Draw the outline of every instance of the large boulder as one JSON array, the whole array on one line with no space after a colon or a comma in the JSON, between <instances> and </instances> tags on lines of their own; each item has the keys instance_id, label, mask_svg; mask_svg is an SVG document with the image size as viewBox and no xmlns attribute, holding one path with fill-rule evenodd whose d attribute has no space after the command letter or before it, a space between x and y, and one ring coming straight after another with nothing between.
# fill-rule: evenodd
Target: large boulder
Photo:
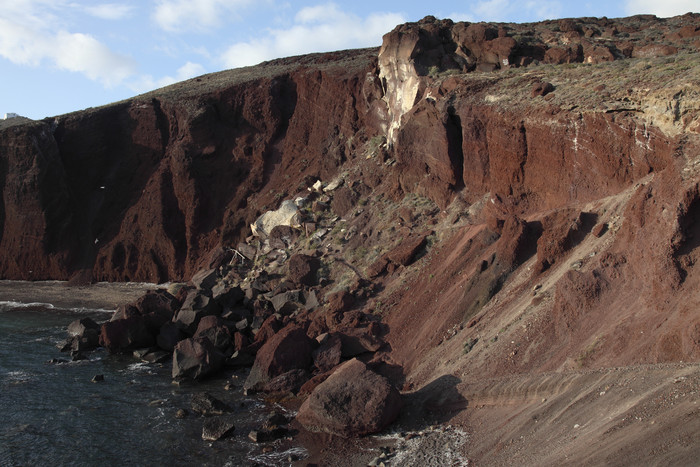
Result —
<instances>
[{"instance_id":1,"label":"large boulder","mask_svg":"<svg viewBox=\"0 0 700 467\"><path fill-rule=\"evenodd\" d=\"M187 296L181 308L172 320L189 335L193 335L196 330L200 320L205 316L214 315L219 314L221 310L219 304L213 300L210 296L200 290L192 290Z\"/></svg>"},{"instance_id":2,"label":"large boulder","mask_svg":"<svg viewBox=\"0 0 700 467\"><path fill-rule=\"evenodd\" d=\"M74 321L70 323L67 329L70 339L77 341L75 345L76 346L83 350L93 349L99 345L100 326L95 321L88 317L86 317Z\"/></svg>"},{"instance_id":3,"label":"large boulder","mask_svg":"<svg viewBox=\"0 0 700 467\"><path fill-rule=\"evenodd\" d=\"M312 341L306 334L304 329L294 325L290 325L271 337L259 350L250 373L244 385L244 389L250 391L257 391L262 390L265 384L275 377L294 369L307 369L311 366L313 348Z\"/></svg>"},{"instance_id":4,"label":"large boulder","mask_svg":"<svg viewBox=\"0 0 700 467\"><path fill-rule=\"evenodd\" d=\"M197 330L193 337L197 338L204 337L208 338L215 347L220 350L224 350L230 346L232 342L231 335L229 328L223 325L221 318L212 315L201 318Z\"/></svg>"},{"instance_id":5,"label":"large boulder","mask_svg":"<svg viewBox=\"0 0 700 467\"><path fill-rule=\"evenodd\" d=\"M299 410L297 419L308 431L325 432L345 437L361 436L380 431L396 419L402 406L402 400L399 392L386 378L372 371L363 362L353 359L344 363L329 377L315 388Z\"/></svg>"},{"instance_id":6,"label":"large boulder","mask_svg":"<svg viewBox=\"0 0 700 467\"><path fill-rule=\"evenodd\" d=\"M221 354L207 338L188 338L178 343L174 349L173 356L172 377L176 379L188 378L193 379L200 379L217 371L222 367L225 359L223 354Z\"/></svg>"},{"instance_id":7,"label":"large boulder","mask_svg":"<svg viewBox=\"0 0 700 467\"><path fill-rule=\"evenodd\" d=\"M171 319L174 313L180 306L180 302L171 294L166 290L149 290L134 303L134 305L138 310L139 314L144 315L154 313L166 316Z\"/></svg>"},{"instance_id":8,"label":"large boulder","mask_svg":"<svg viewBox=\"0 0 700 467\"><path fill-rule=\"evenodd\" d=\"M315 286L317 273L320 266L320 261L315 257L303 254L296 254L291 256L288 263L288 279L297 285Z\"/></svg>"},{"instance_id":9,"label":"large boulder","mask_svg":"<svg viewBox=\"0 0 700 467\"><path fill-rule=\"evenodd\" d=\"M205 419L203 423L202 434L202 439L206 441L216 441L228 437L233 432L235 428L233 420L229 417L215 417Z\"/></svg>"},{"instance_id":10,"label":"large boulder","mask_svg":"<svg viewBox=\"0 0 700 467\"><path fill-rule=\"evenodd\" d=\"M105 322L100 329L99 343L111 353L125 352L139 348L144 348L152 346L155 342L154 335L150 332L145 318L141 316L132 316L128 318Z\"/></svg>"},{"instance_id":11,"label":"large boulder","mask_svg":"<svg viewBox=\"0 0 700 467\"><path fill-rule=\"evenodd\" d=\"M157 345L162 349L168 351L172 351L177 344L179 342L187 337L187 336L176 323L171 322L163 325L159 331L156 340Z\"/></svg>"},{"instance_id":12,"label":"large boulder","mask_svg":"<svg viewBox=\"0 0 700 467\"><path fill-rule=\"evenodd\" d=\"M197 289L208 290L212 289L216 283L218 276L218 272L214 269L204 269L199 271L192 277L191 282Z\"/></svg>"},{"instance_id":13,"label":"large boulder","mask_svg":"<svg viewBox=\"0 0 700 467\"><path fill-rule=\"evenodd\" d=\"M340 335L334 334L321 343L321 345L313 353L314 364L320 372L327 372L339 364L342 358L342 341Z\"/></svg>"},{"instance_id":14,"label":"large boulder","mask_svg":"<svg viewBox=\"0 0 700 467\"><path fill-rule=\"evenodd\" d=\"M299 209L292 200L285 200L276 211L269 211L260 216L251 226L252 233L256 236L268 237L274 227L282 225L283 226L300 227L300 216Z\"/></svg>"}]
</instances>

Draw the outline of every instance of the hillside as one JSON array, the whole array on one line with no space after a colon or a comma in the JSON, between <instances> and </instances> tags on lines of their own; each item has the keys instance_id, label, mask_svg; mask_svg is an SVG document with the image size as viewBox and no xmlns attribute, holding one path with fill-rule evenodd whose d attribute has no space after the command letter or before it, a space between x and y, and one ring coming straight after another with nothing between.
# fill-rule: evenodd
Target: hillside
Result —
<instances>
[{"instance_id":1,"label":"hillside","mask_svg":"<svg viewBox=\"0 0 700 467\"><path fill-rule=\"evenodd\" d=\"M112 105L0 129L0 279L183 282L201 270L214 270L218 283L258 290L246 304L252 313L281 312L280 324L303 327L309 337L368 328L378 343L363 358L401 390L407 402L398 426L419 432L436 423L465 429L468 442L452 446L454 452L478 465L583 465L656 463L685 465L700 457L698 405L700 376L700 271L696 271L700 242L700 14L664 19L646 16L615 19L581 18L526 24L455 23L430 17L398 27L386 35L381 48L286 58L247 68L203 76ZM261 215L301 196L298 228L252 236L251 226ZM339 448L314 454L321 463L359 463L354 446L336 440ZM314 265L310 280L295 278L290 258L303 254ZM293 285L298 297L278 307L264 293L288 293ZM428 445L411 454L419 461ZM311 292L318 303L309 307Z\"/></svg>"}]
</instances>

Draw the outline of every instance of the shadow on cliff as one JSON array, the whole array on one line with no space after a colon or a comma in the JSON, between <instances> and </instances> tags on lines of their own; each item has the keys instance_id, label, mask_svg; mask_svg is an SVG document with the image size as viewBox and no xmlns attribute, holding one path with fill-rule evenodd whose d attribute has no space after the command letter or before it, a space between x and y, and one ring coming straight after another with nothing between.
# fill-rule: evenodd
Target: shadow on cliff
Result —
<instances>
[{"instance_id":1,"label":"shadow on cliff","mask_svg":"<svg viewBox=\"0 0 700 467\"><path fill-rule=\"evenodd\" d=\"M6 177L8 172L8 164L7 159L3 158L0 161L0 242L2 241L5 224L5 208L4 193L6 181Z\"/></svg>"},{"instance_id":2,"label":"shadow on cliff","mask_svg":"<svg viewBox=\"0 0 700 467\"><path fill-rule=\"evenodd\" d=\"M456 387L462 380L452 375L444 375L434 380L415 392L403 394L404 407L398 421L402 428L412 430L418 430L426 428L432 425L448 422L455 414L467 408L468 402L460 393Z\"/></svg>"}]
</instances>

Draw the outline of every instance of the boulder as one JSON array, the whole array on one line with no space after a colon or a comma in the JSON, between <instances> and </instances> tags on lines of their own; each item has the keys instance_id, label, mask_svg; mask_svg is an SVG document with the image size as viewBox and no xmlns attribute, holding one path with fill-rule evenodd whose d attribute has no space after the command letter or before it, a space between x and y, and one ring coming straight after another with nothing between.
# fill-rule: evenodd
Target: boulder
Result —
<instances>
[{"instance_id":1,"label":"boulder","mask_svg":"<svg viewBox=\"0 0 700 467\"><path fill-rule=\"evenodd\" d=\"M355 205L359 198L358 194L349 187L343 187L338 189L331 202L331 207L334 213L341 217L346 215Z\"/></svg>"},{"instance_id":2,"label":"boulder","mask_svg":"<svg viewBox=\"0 0 700 467\"><path fill-rule=\"evenodd\" d=\"M342 344L342 357L345 358L353 357L368 352L375 352L381 348L384 344L384 341L373 334L371 332L368 328L357 328L346 330L338 336Z\"/></svg>"},{"instance_id":3,"label":"boulder","mask_svg":"<svg viewBox=\"0 0 700 467\"><path fill-rule=\"evenodd\" d=\"M272 315L266 319L260 326L255 336L255 342L260 344L261 346L277 333L282 327L282 323L280 319L279 315Z\"/></svg>"},{"instance_id":4,"label":"boulder","mask_svg":"<svg viewBox=\"0 0 700 467\"><path fill-rule=\"evenodd\" d=\"M206 337L218 350L223 350L230 346L232 341L230 332L228 328L222 324L222 320L218 317L213 315L203 317L200 321L196 332L193 337L196 338L201 338Z\"/></svg>"},{"instance_id":5,"label":"boulder","mask_svg":"<svg viewBox=\"0 0 700 467\"><path fill-rule=\"evenodd\" d=\"M143 362L150 363L164 363L168 361L171 357L171 353L163 350L153 350L145 353L140 358Z\"/></svg>"},{"instance_id":6,"label":"boulder","mask_svg":"<svg viewBox=\"0 0 700 467\"><path fill-rule=\"evenodd\" d=\"M290 248L296 241L298 237L299 233L297 230L287 225L278 225L273 228L270 232L270 236L269 240L277 245L282 249Z\"/></svg>"},{"instance_id":7,"label":"boulder","mask_svg":"<svg viewBox=\"0 0 700 467\"><path fill-rule=\"evenodd\" d=\"M191 407L194 412L204 416L221 415L226 412L230 412L232 408L207 392L193 394L191 401Z\"/></svg>"},{"instance_id":8,"label":"boulder","mask_svg":"<svg viewBox=\"0 0 700 467\"><path fill-rule=\"evenodd\" d=\"M220 314L220 308L218 303L205 293L200 290L192 290L187 296L182 306L176 315L174 316L173 321L183 330L190 335L194 334L202 317L212 315Z\"/></svg>"},{"instance_id":9,"label":"boulder","mask_svg":"<svg viewBox=\"0 0 700 467\"><path fill-rule=\"evenodd\" d=\"M341 337L335 333L323 341L319 347L312 354L315 367L321 372L329 371L340 363L342 358L342 344Z\"/></svg>"},{"instance_id":10,"label":"boulder","mask_svg":"<svg viewBox=\"0 0 700 467\"><path fill-rule=\"evenodd\" d=\"M163 325L160 330L156 338L157 345L162 349L168 351L172 351L177 344L179 342L187 337L185 333L180 328L176 323L171 322Z\"/></svg>"},{"instance_id":11,"label":"boulder","mask_svg":"<svg viewBox=\"0 0 700 467\"><path fill-rule=\"evenodd\" d=\"M120 304L117 308L111 317L109 321L114 321L127 318L132 316L136 316L140 315L138 308L132 304Z\"/></svg>"},{"instance_id":12,"label":"boulder","mask_svg":"<svg viewBox=\"0 0 700 467\"><path fill-rule=\"evenodd\" d=\"M242 255L249 260L253 261L257 254L257 249L253 246L246 243L239 243L237 246L237 251Z\"/></svg>"},{"instance_id":13,"label":"boulder","mask_svg":"<svg viewBox=\"0 0 700 467\"><path fill-rule=\"evenodd\" d=\"M554 87L551 83L547 82L540 82L535 84L534 83L531 94L533 98L539 96L544 96L548 94L553 91L554 91Z\"/></svg>"},{"instance_id":14,"label":"boulder","mask_svg":"<svg viewBox=\"0 0 700 467\"><path fill-rule=\"evenodd\" d=\"M191 282L197 289L208 290L212 289L216 283L218 276L216 269L204 269L199 271L192 277Z\"/></svg>"},{"instance_id":15,"label":"boulder","mask_svg":"<svg viewBox=\"0 0 700 467\"><path fill-rule=\"evenodd\" d=\"M310 373L304 369L294 369L275 377L268 382L262 387L261 392L269 393L284 394L291 393L296 394L304 384L310 377Z\"/></svg>"},{"instance_id":16,"label":"boulder","mask_svg":"<svg viewBox=\"0 0 700 467\"><path fill-rule=\"evenodd\" d=\"M228 307L232 307L242 301L245 295L242 289L238 286L233 286L222 283L219 283L212 288L212 298L223 308Z\"/></svg>"},{"instance_id":17,"label":"boulder","mask_svg":"<svg viewBox=\"0 0 700 467\"><path fill-rule=\"evenodd\" d=\"M354 296L350 293L346 291L340 291L330 294L327 300L327 309L329 314L336 314L343 313L351 308L355 301Z\"/></svg>"},{"instance_id":18,"label":"boulder","mask_svg":"<svg viewBox=\"0 0 700 467\"><path fill-rule=\"evenodd\" d=\"M181 305L179 301L171 294L166 290L149 290L133 304L141 315L146 315L152 313L164 316L169 320Z\"/></svg>"},{"instance_id":19,"label":"boulder","mask_svg":"<svg viewBox=\"0 0 700 467\"><path fill-rule=\"evenodd\" d=\"M387 258L392 262L398 265L406 266L412 263L416 255L425 244L428 234L423 234L409 237L405 239L397 246L387 254Z\"/></svg>"},{"instance_id":20,"label":"boulder","mask_svg":"<svg viewBox=\"0 0 700 467\"><path fill-rule=\"evenodd\" d=\"M71 341L71 347L75 350L90 350L96 348L99 344L100 326L95 321L88 317L86 317L74 321L70 323L67 329Z\"/></svg>"},{"instance_id":21,"label":"boulder","mask_svg":"<svg viewBox=\"0 0 700 467\"><path fill-rule=\"evenodd\" d=\"M285 200L276 211L269 211L260 216L251 226L252 233L256 236L268 237L274 227L282 225L283 226L300 227L300 214L298 208L292 200Z\"/></svg>"},{"instance_id":22,"label":"boulder","mask_svg":"<svg viewBox=\"0 0 700 467\"><path fill-rule=\"evenodd\" d=\"M234 431L235 427L231 418L227 417L206 418L203 423L202 434L202 439L206 441L216 441L224 438L230 435Z\"/></svg>"},{"instance_id":23,"label":"boulder","mask_svg":"<svg viewBox=\"0 0 700 467\"><path fill-rule=\"evenodd\" d=\"M320 266L320 261L316 258L312 256L301 254L295 254L289 259L288 266L288 279L298 285L314 286L317 282L316 278L318 270Z\"/></svg>"},{"instance_id":24,"label":"boulder","mask_svg":"<svg viewBox=\"0 0 700 467\"><path fill-rule=\"evenodd\" d=\"M312 361L311 355L313 350L312 340L306 334L304 329L294 325L290 325L280 331L267 341L259 350L250 373L244 385L245 390L257 391L262 389L266 383L275 377L294 369L308 369Z\"/></svg>"},{"instance_id":25,"label":"boulder","mask_svg":"<svg viewBox=\"0 0 700 467\"><path fill-rule=\"evenodd\" d=\"M182 378L199 379L217 371L223 366L224 360L224 355L219 352L207 338L188 338L178 343L174 349L173 356L172 377L178 379Z\"/></svg>"},{"instance_id":26,"label":"boulder","mask_svg":"<svg viewBox=\"0 0 700 467\"><path fill-rule=\"evenodd\" d=\"M128 318L106 322L101 326L100 330L99 343L111 353L122 352L152 346L155 342L154 336L150 333L145 319L141 316L132 316Z\"/></svg>"},{"instance_id":27,"label":"boulder","mask_svg":"<svg viewBox=\"0 0 700 467\"><path fill-rule=\"evenodd\" d=\"M678 53L678 49L672 46L660 44L650 44L643 46L634 48L632 54L632 58L650 58L661 57L670 55L674 55Z\"/></svg>"},{"instance_id":28,"label":"boulder","mask_svg":"<svg viewBox=\"0 0 700 467\"><path fill-rule=\"evenodd\" d=\"M291 312L295 310L296 306L295 304L300 302L300 297L301 295L299 290L294 290L277 294L270 298L270 302L275 310L275 312L282 313L282 314Z\"/></svg>"},{"instance_id":29,"label":"boulder","mask_svg":"<svg viewBox=\"0 0 700 467\"><path fill-rule=\"evenodd\" d=\"M361 361L354 359L343 364L329 377L315 388L299 410L297 419L308 431L325 432L345 437L356 437L380 431L396 419L402 406L401 396L397 389L384 377L372 371Z\"/></svg>"},{"instance_id":30,"label":"boulder","mask_svg":"<svg viewBox=\"0 0 700 467\"><path fill-rule=\"evenodd\" d=\"M77 336L81 336L85 335L86 331L91 330L99 331L100 326L93 320L89 317L85 317L74 321L69 324L67 329L69 336L73 337Z\"/></svg>"}]
</instances>

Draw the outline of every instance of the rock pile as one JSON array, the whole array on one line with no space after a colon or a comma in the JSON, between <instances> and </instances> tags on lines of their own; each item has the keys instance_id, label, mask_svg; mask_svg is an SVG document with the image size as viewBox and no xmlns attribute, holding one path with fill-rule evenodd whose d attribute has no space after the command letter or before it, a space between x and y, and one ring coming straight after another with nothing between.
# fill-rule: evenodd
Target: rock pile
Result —
<instances>
[{"instance_id":1,"label":"rock pile","mask_svg":"<svg viewBox=\"0 0 700 467\"><path fill-rule=\"evenodd\" d=\"M264 213L257 222L252 235L234 249L219 249L212 254L205 268L196 273L187 285L149 291L135 302L120 306L110 320L100 325L88 320L72 323L69 328L70 338L62 345L67 350L88 350L100 345L112 353L133 353L135 357L151 362L172 359L172 377L177 380L197 380L214 375L227 368L251 367L243 388L246 393L293 394L311 395L317 402L329 397L336 403L345 396L337 394L337 386L345 379L362 379L348 384L359 385L349 411L330 428L325 426L337 413L320 414L315 404L309 407L306 418L320 417L326 421L309 422L309 427L348 436L360 435L379 430L395 418L400 406L400 395L386 379L373 372L355 357L370 357L384 346L383 327L368 314L351 309L360 303L353 290L365 283L360 277L348 290L332 291L322 276L323 260L321 251L304 249L311 239L328 236L338 218L332 207L335 190L343 181L336 181L324 189L322 184L283 204L286 215ZM425 241L424 234L406 243L400 250L389 252L388 259L397 265L408 264ZM226 418L206 422L202 435L207 441L227 436L234 427ZM203 394L193 405L193 411L209 416L214 403ZM274 438L281 429L273 428L255 433L256 440ZM348 235L335 228L334 233L343 237ZM225 410L219 407L216 414L221 415ZM341 365L350 358L352 365ZM343 210L354 208L343 204Z\"/></svg>"}]
</instances>

